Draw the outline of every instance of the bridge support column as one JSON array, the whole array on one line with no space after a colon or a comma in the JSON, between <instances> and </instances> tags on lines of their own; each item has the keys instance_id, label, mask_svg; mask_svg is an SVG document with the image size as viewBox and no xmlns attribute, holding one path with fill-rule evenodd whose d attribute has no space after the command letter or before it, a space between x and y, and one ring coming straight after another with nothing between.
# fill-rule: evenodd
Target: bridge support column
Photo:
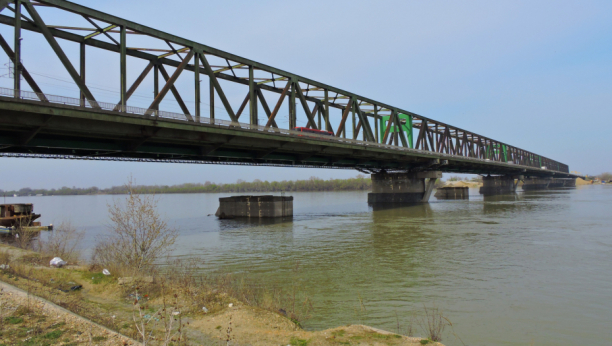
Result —
<instances>
[{"instance_id":1,"label":"bridge support column","mask_svg":"<svg viewBox=\"0 0 612 346\"><path fill-rule=\"evenodd\" d=\"M529 191L536 190L543 190L549 188L551 183L553 180L552 178L534 177L524 178L524 183L522 187L522 189L527 191L528 189Z\"/></svg>"},{"instance_id":2,"label":"bridge support column","mask_svg":"<svg viewBox=\"0 0 612 346\"><path fill-rule=\"evenodd\" d=\"M576 179L574 178L552 178L548 188L552 188L571 187L575 187L576 185Z\"/></svg>"},{"instance_id":3,"label":"bridge support column","mask_svg":"<svg viewBox=\"0 0 612 346\"><path fill-rule=\"evenodd\" d=\"M430 197L434 187L436 179L441 178L443 174L439 171L432 171L430 172L387 173L377 173L371 175L372 183L372 192L368 194L368 203L374 204L381 203L427 203Z\"/></svg>"},{"instance_id":4,"label":"bridge support column","mask_svg":"<svg viewBox=\"0 0 612 346\"><path fill-rule=\"evenodd\" d=\"M515 176L503 175L505 176L483 176L483 186L479 189L480 194L487 195L494 195L514 193L516 189L518 182L518 178L515 182Z\"/></svg>"}]
</instances>

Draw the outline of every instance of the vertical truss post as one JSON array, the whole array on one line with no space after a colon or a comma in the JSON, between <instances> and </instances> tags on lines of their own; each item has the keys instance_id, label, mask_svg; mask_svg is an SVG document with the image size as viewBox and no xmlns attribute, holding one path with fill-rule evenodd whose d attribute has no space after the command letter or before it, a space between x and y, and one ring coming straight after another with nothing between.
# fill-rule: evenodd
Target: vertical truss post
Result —
<instances>
[{"instance_id":1,"label":"vertical truss post","mask_svg":"<svg viewBox=\"0 0 612 346\"><path fill-rule=\"evenodd\" d=\"M297 123L296 112L296 106L295 89L295 85L296 81L292 78L290 82L291 84L290 96L289 105L289 128L290 130L296 127Z\"/></svg>"},{"instance_id":2,"label":"vertical truss post","mask_svg":"<svg viewBox=\"0 0 612 346\"><path fill-rule=\"evenodd\" d=\"M325 98L324 105L324 117L326 124L326 130L329 131L333 131L329 119L329 102L328 91L326 88L324 91L324 100Z\"/></svg>"},{"instance_id":3,"label":"vertical truss post","mask_svg":"<svg viewBox=\"0 0 612 346\"><path fill-rule=\"evenodd\" d=\"M355 99L351 97L350 102L352 105L351 109L352 121L352 135L353 139L357 139L356 124L356 120L355 109L356 103L355 105L356 100Z\"/></svg>"},{"instance_id":4,"label":"vertical truss post","mask_svg":"<svg viewBox=\"0 0 612 346\"><path fill-rule=\"evenodd\" d=\"M84 41L80 43L80 76L83 83L85 84L85 80L86 62L86 45ZM85 96L83 92L81 90L80 95L80 103L81 107L85 107Z\"/></svg>"},{"instance_id":5,"label":"vertical truss post","mask_svg":"<svg viewBox=\"0 0 612 346\"><path fill-rule=\"evenodd\" d=\"M156 98L158 96L159 92L159 64L157 63L155 63L154 68L154 98ZM158 110L158 107L157 106L154 113L157 117Z\"/></svg>"},{"instance_id":6,"label":"vertical truss post","mask_svg":"<svg viewBox=\"0 0 612 346\"><path fill-rule=\"evenodd\" d=\"M120 90L121 94L120 97L121 111L125 112L126 108L127 98L126 99L127 91L127 78L126 55L126 28L123 24L120 28Z\"/></svg>"},{"instance_id":7,"label":"vertical truss post","mask_svg":"<svg viewBox=\"0 0 612 346\"><path fill-rule=\"evenodd\" d=\"M249 95L250 117L250 124L257 125L258 121L257 112L257 100L256 87L254 79L254 69L252 65L249 68Z\"/></svg>"},{"instance_id":8,"label":"vertical truss post","mask_svg":"<svg viewBox=\"0 0 612 346\"><path fill-rule=\"evenodd\" d=\"M215 114L214 104L215 96L215 91L213 82L212 78L209 77L209 92L210 96L209 100L210 108L210 116L209 114L211 124L214 124Z\"/></svg>"},{"instance_id":9,"label":"vertical truss post","mask_svg":"<svg viewBox=\"0 0 612 346\"><path fill-rule=\"evenodd\" d=\"M376 143L379 143L379 136L378 121L379 123L378 116L378 112L377 105L374 105L374 111L375 133L375 137Z\"/></svg>"},{"instance_id":10,"label":"vertical truss post","mask_svg":"<svg viewBox=\"0 0 612 346\"><path fill-rule=\"evenodd\" d=\"M195 121L199 123L201 114L200 103L201 92L200 91L200 83L199 62L199 58L200 54L201 53L197 52L194 55L194 66L195 100Z\"/></svg>"},{"instance_id":11,"label":"vertical truss post","mask_svg":"<svg viewBox=\"0 0 612 346\"><path fill-rule=\"evenodd\" d=\"M322 111L320 105L319 105L317 113L318 117L317 126L318 124L318 129L319 129L323 128L321 126L321 120L322 116L321 115Z\"/></svg>"},{"instance_id":12,"label":"vertical truss post","mask_svg":"<svg viewBox=\"0 0 612 346\"><path fill-rule=\"evenodd\" d=\"M20 96L21 65L21 0L15 0L15 15L14 38L14 52L15 56L14 61L14 74L13 72L14 80L14 88L15 98L19 98Z\"/></svg>"}]
</instances>

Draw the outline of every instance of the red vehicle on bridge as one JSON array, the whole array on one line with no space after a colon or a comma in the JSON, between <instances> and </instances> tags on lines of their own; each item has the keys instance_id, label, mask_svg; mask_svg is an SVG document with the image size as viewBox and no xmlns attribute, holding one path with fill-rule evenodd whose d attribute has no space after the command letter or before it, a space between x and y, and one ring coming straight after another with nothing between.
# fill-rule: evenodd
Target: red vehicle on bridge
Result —
<instances>
[{"instance_id":1,"label":"red vehicle on bridge","mask_svg":"<svg viewBox=\"0 0 612 346\"><path fill-rule=\"evenodd\" d=\"M295 131L297 131L307 133L317 134L327 136L334 136L333 132L320 130L303 127L296 127L292 129Z\"/></svg>"}]
</instances>

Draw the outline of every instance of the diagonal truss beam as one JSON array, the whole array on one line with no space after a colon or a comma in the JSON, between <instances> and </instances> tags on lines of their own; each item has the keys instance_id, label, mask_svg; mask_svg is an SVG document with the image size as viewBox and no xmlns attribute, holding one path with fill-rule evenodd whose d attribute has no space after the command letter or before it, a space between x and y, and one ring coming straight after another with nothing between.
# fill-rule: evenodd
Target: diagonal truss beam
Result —
<instances>
[{"instance_id":1,"label":"diagonal truss beam","mask_svg":"<svg viewBox=\"0 0 612 346\"><path fill-rule=\"evenodd\" d=\"M189 118L190 118L190 113L187 107L181 97L180 94L174 85L170 85L170 89L177 102L181 108L184 114ZM163 66L162 64L158 64L158 66L159 70L163 77L166 82L167 83L170 79L170 77L166 70ZM157 95L159 96L159 92ZM158 109L158 107L155 108Z\"/></svg>"},{"instance_id":2,"label":"diagonal truss beam","mask_svg":"<svg viewBox=\"0 0 612 346\"><path fill-rule=\"evenodd\" d=\"M125 101L126 102L131 96L146 77L153 67L154 65L151 61L145 68L135 81L128 90L126 94ZM121 105L121 100L117 105L113 110L113 111L117 111L119 110Z\"/></svg>"},{"instance_id":3,"label":"diagonal truss beam","mask_svg":"<svg viewBox=\"0 0 612 346\"><path fill-rule=\"evenodd\" d=\"M233 122L237 122L238 120L233 111L230 104L225 95L219 83L215 74L207 60L204 54L200 54L200 59L205 69L206 75L207 73L218 95L225 107L228 114L230 118Z\"/></svg>"},{"instance_id":4,"label":"diagonal truss beam","mask_svg":"<svg viewBox=\"0 0 612 346\"><path fill-rule=\"evenodd\" d=\"M47 98L24 66L21 63L21 73L28 84L29 84L33 91L37 93L37 97L42 101L48 102ZM8 44L0 33L0 44L5 52L13 62L15 65L15 55L13 51Z\"/></svg>"},{"instance_id":5,"label":"diagonal truss beam","mask_svg":"<svg viewBox=\"0 0 612 346\"><path fill-rule=\"evenodd\" d=\"M257 95L266 114L268 118L270 120L271 112L262 92L260 88L256 88ZM276 128L278 128L278 127L275 121L273 119L271 125Z\"/></svg>"},{"instance_id":6,"label":"diagonal truss beam","mask_svg":"<svg viewBox=\"0 0 612 346\"><path fill-rule=\"evenodd\" d=\"M314 115L311 112L307 102L302 91L301 87L299 86L299 82L296 81L294 84L295 85L298 97L299 98L305 113L308 119L308 124L314 129L318 129L317 125L314 119Z\"/></svg>"},{"instance_id":7,"label":"diagonal truss beam","mask_svg":"<svg viewBox=\"0 0 612 346\"><path fill-rule=\"evenodd\" d=\"M265 128L270 127L279 111L291 85L291 84L292 83L288 82L282 92L276 105L267 122Z\"/></svg>"},{"instance_id":8,"label":"diagonal truss beam","mask_svg":"<svg viewBox=\"0 0 612 346\"><path fill-rule=\"evenodd\" d=\"M391 131L390 130L394 122L394 117L390 116L387 122L387 125L385 129L385 132L382 139L381 143L386 144L388 136Z\"/></svg>"},{"instance_id":9,"label":"diagonal truss beam","mask_svg":"<svg viewBox=\"0 0 612 346\"><path fill-rule=\"evenodd\" d=\"M109 35L107 31L108 31L117 27L119 26L113 24L108 26L104 28L102 28L94 22L88 17L86 16L82 16L97 29L96 30L95 32L84 37L87 39L103 34L107 37L117 45L120 45L113 37Z\"/></svg>"},{"instance_id":10,"label":"diagonal truss beam","mask_svg":"<svg viewBox=\"0 0 612 346\"><path fill-rule=\"evenodd\" d=\"M93 108L100 108L93 95L82 80L79 74L57 42L55 38L31 3L28 1L23 1L23 3L35 23L68 72L88 101Z\"/></svg>"},{"instance_id":11,"label":"diagonal truss beam","mask_svg":"<svg viewBox=\"0 0 612 346\"><path fill-rule=\"evenodd\" d=\"M313 108L313 110L311 112L311 117L314 119L315 116L319 110L320 105L319 105L318 101ZM309 128L311 127L310 122L307 124L307 128ZM318 129L320 129L320 122L316 125L318 125Z\"/></svg>"},{"instance_id":12,"label":"diagonal truss beam","mask_svg":"<svg viewBox=\"0 0 612 346\"><path fill-rule=\"evenodd\" d=\"M349 103L345 108L343 113L341 121L338 127L338 129L336 133L336 137L340 137L344 129L344 126L347 119L348 115L350 112L352 107L352 103Z\"/></svg>"},{"instance_id":13,"label":"diagonal truss beam","mask_svg":"<svg viewBox=\"0 0 612 346\"><path fill-rule=\"evenodd\" d=\"M251 94L250 95L250 91L246 96L241 105L236 113L236 119L239 119L247 104L249 103Z\"/></svg>"},{"instance_id":14,"label":"diagonal truss beam","mask_svg":"<svg viewBox=\"0 0 612 346\"><path fill-rule=\"evenodd\" d=\"M8 4L12 2L12 0L0 0L0 12L5 8L9 5Z\"/></svg>"},{"instance_id":15,"label":"diagonal truss beam","mask_svg":"<svg viewBox=\"0 0 612 346\"><path fill-rule=\"evenodd\" d=\"M366 116L364 115L359 106L356 102L356 100L355 99L353 107L355 107L356 112L362 125L364 129L364 133L367 141L373 142L375 141L370 124L369 123ZM358 136L358 131L357 134Z\"/></svg>"}]
</instances>

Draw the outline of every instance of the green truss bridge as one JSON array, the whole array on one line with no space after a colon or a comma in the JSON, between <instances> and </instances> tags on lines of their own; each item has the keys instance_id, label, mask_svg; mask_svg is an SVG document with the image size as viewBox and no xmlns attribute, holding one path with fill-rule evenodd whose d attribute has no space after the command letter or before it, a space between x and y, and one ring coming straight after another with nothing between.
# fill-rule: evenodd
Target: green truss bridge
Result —
<instances>
[{"instance_id":1,"label":"green truss bridge","mask_svg":"<svg viewBox=\"0 0 612 346\"><path fill-rule=\"evenodd\" d=\"M539 177L576 178L565 164L493 139L381 102L102 12L63 0L0 0L0 25L13 30L11 36L0 36L0 46L13 65L11 85L0 89L0 156L98 160L150 161L219 164L285 166L354 169L373 174L430 171ZM25 55L25 44L37 41L36 54L61 63L63 75L79 89L72 97L58 95L62 92L42 90L39 79L25 62L34 60ZM117 101L103 103L84 74L89 66L117 81ZM97 54L116 57L116 64L87 65ZM165 112L164 107L171 97L181 112ZM152 96L145 102L134 99L135 91L145 91ZM56 17L66 21L66 25L56 25Z\"/></svg>"}]
</instances>

